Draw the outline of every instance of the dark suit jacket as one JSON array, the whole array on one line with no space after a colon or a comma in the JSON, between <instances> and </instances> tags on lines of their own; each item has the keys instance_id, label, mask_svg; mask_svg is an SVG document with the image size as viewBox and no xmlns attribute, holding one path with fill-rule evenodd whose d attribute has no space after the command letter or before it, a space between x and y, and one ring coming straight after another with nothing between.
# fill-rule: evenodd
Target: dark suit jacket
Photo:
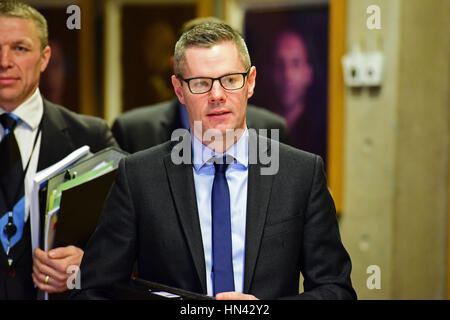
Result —
<instances>
[{"instance_id":1,"label":"dark suit jacket","mask_svg":"<svg viewBox=\"0 0 450 320\"><path fill-rule=\"evenodd\" d=\"M113 124L112 129L114 136L122 149L130 153L134 153L162 143L171 139L171 135L174 130L182 127L178 100L176 99L154 105L142 107L129 111L118 117ZM256 106L247 105L247 127L256 129L280 129L279 136L280 141L287 143L288 139L287 125L284 119L280 116L270 111ZM268 134L270 138L270 130Z\"/></svg>"},{"instance_id":2,"label":"dark suit jacket","mask_svg":"<svg viewBox=\"0 0 450 320\"><path fill-rule=\"evenodd\" d=\"M92 152L96 152L110 146L118 146L110 130L105 121L93 117L76 114L60 106L55 105L44 99L44 111L42 119L42 130L41 143L37 171L42 170L60 160L78 148L84 145L89 145ZM34 299L36 294L31 276L32 272L32 263L29 219L24 228L23 239L11 249L11 254L14 258L14 263L11 269L8 267L6 254L3 249L0 249L0 299ZM43 212L40 220L43 221Z\"/></svg>"},{"instance_id":3,"label":"dark suit jacket","mask_svg":"<svg viewBox=\"0 0 450 320\"><path fill-rule=\"evenodd\" d=\"M116 181L109 194L97 229L88 243L81 266L81 290L73 293L72 298L87 299L112 298L112 285L129 280L136 258L140 278L200 293L207 293L204 254L196 199L192 164L175 165L171 160L171 151L175 143L170 141L130 156L120 163ZM350 281L351 263L349 256L341 243L333 201L327 187L321 158L280 143L279 154L279 172L275 175L260 175L261 164L250 164L248 174L248 188L245 248L244 292L263 299L290 298L323 299L346 299L357 298ZM298 295L299 276L303 272L305 294ZM249 154L258 136L250 131Z\"/></svg>"}]
</instances>

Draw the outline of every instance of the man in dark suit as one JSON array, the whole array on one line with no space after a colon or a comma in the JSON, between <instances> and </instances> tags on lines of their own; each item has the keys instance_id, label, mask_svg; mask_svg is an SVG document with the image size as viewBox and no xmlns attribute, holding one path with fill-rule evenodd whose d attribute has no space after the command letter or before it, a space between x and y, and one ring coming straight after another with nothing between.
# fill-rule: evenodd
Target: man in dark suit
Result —
<instances>
[{"instance_id":1,"label":"man in dark suit","mask_svg":"<svg viewBox=\"0 0 450 320\"><path fill-rule=\"evenodd\" d=\"M134 153L143 150L170 140L172 132L177 129L182 128L189 129L189 120L185 106L181 105L177 99L159 103L154 105L141 107L127 112L118 117L113 123L112 130L114 137L122 149L130 153ZM262 108L248 104L247 109L247 127L255 129L267 129L267 133L270 138L271 129L279 129L279 140L284 143L288 143L288 135L286 122L282 117Z\"/></svg>"},{"instance_id":2,"label":"man in dark suit","mask_svg":"<svg viewBox=\"0 0 450 320\"><path fill-rule=\"evenodd\" d=\"M67 268L72 265L79 265L84 251L74 246L56 248L46 253L38 248L32 253L29 212L31 185L35 173L55 163L83 145L89 145L93 153L110 146L118 146L106 123L101 119L79 115L51 103L43 98L38 89L41 72L45 70L51 55L51 50L48 44L48 34L46 20L42 15L30 6L18 2L2 1L0 7L0 156L1 163L0 186L0 227L2 248L0 250L0 299L36 299L35 286L50 293L67 291ZM41 211L41 226L44 218Z\"/></svg>"},{"instance_id":3,"label":"man in dark suit","mask_svg":"<svg viewBox=\"0 0 450 320\"><path fill-rule=\"evenodd\" d=\"M247 99L252 96L255 85L256 69L251 64L245 43L240 35L224 23L207 23L195 27L182 35L175 47L175 75L171 77L175 92L188 111L192 133L185 132L180 143L171 141L132 155L120 163L117 178L108 197L97 229L89 241L81 265L81 290L74 292L73 297L95 299L114 297L112 287L117 283L128 281L136 260L140 278L224 299L275 299L282 298L327 299L352 299L357 298L350 281L351 261L341 242L332 198L327 188L322 161L318 156L264 138L247 128L246 119ZM278 164L276 172L266 173L267 165L262 159L267 154ZM304 293L300 294L298 289L300 272L304 277ZM192 156L182 163L177 160L192 151ZM229 139L230 129L234 135ZM190 143L183 145L186 138Z\"/></svg>"}]
</instances>

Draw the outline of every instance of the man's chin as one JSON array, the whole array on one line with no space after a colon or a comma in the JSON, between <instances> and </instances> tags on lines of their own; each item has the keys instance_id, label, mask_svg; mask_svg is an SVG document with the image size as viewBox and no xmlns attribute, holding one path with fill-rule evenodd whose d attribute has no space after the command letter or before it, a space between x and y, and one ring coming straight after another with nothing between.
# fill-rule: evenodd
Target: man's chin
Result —
<instances>
[{"instance_id":1,"label":"man's chin","mask_svg":"<svg viewBox=\"0 0 450 320\"><path fill-rule=\"evenodd\" d=\"M204 131L205 132L207 131L212 133L213 134L217 135L219 134L223 136L229 135L233 135L240 134L246 129L242 128L237 128L233 126L217 126L215 127L214 127Z\"/></svg>"},{"instance_id":2,"label":"man's chin","mask_svg":"<svg viewBox=\"0 0 450 320\"><path fill-rule=\"evenodd\" d=\"M7 111L11 111L20 104L17 100L18 99L14 99L8 96L6 96L0 95L0 106Z\"/></svg>"},{"instance_id":3,"label":"man's chin","mask_svg":"<svg viewBox=\"0 0 450 320\"><path fill-rule=\"evenodd\" d=\"M215 137L213 138L217 139L224 136L227 130L233 130L233 129L225 127L217 126L215 127L208 127L203 130L202 134L204 139L206 140L210 140L210 137Z\"/></svg>"},{"instance_id":4,"label":"man's chin","mask_svg":"<svg viewBox=\"0 0 450 320\"><path fill-rule=\"evenodd\" d=\"M217 136L219 135L224 137L228 134L231 134L235 132L239 133L245 131L245 123L239 127L229 122L213 123L197 122L197 120L194 124L194 132L197 137L202 136L207 138L210 136Z\"/></svg>"}]
</instances>

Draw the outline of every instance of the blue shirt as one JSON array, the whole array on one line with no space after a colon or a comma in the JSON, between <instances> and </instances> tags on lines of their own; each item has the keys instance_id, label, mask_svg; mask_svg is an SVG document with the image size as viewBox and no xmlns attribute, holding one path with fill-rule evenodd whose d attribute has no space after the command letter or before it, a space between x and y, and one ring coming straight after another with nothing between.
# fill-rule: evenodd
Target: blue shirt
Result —
<instances>
[{"instance_id":1,"label":"blue shirt","mask_svg":"<svg viewBox=\"0 0 450 320\"><path fill-rule=\"evenodd\" d=\"M226 177L230 193L230 199L232 244L233 266L235 291L243 293L245 247L246 214L247 202L248 170L248 130L246 129L243 134L236 143L226 150L225 154L230 155L235 159L233 163L228 166L226 173ZM192 133L193 162L193 167L195 190L200 222L205 260L207 287L207 294L213 296L211 266L212 268L212 244L211 215L211 197L215 171L213 164L207 162L213 157L218 157L222 158L224 154L217 153L201 143Z\"/></svg>"}]
</instances>

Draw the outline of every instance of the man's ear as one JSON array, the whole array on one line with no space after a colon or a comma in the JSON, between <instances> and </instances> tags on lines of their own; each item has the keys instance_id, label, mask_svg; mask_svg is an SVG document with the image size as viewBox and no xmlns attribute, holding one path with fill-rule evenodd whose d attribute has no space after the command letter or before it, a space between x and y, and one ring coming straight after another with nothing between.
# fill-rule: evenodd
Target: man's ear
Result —
<instances>
[{"instance_id":1,"label":"man's ear","mask_svg":"<svg viewBox=\"0 0 450 320\"><path fill-rule=\"evenodd\" d=\"M44 72L48 65L51 55L51 50L50 46L47 45L43 50L41 54L41 65L40 69L41 73Z\"/></svg>"},{"instance_id":2,"label":"man's ear","mask_svg":"<svg viewBox=\"0 0 450 320\"><path fill-rule=\"evenodd\" d=\"M248 93L247 98L253 97L252 96L254 92L256 75L256 68L253 66L252 66L247 77L248 77Z\"/></svg>"},{"instance_id":3,"label":"man's ear","mask_svg":"<svg viewBox=\"0 0 450 320\"><path fill-rule=\"evenodd\" d=\"M171 80L172 84L174 88L175 93L177 96L180 102L180 103L185 104L184 99L182 87L181 81L174 75L172 75Z\"/></svg>"}]
</instances>

